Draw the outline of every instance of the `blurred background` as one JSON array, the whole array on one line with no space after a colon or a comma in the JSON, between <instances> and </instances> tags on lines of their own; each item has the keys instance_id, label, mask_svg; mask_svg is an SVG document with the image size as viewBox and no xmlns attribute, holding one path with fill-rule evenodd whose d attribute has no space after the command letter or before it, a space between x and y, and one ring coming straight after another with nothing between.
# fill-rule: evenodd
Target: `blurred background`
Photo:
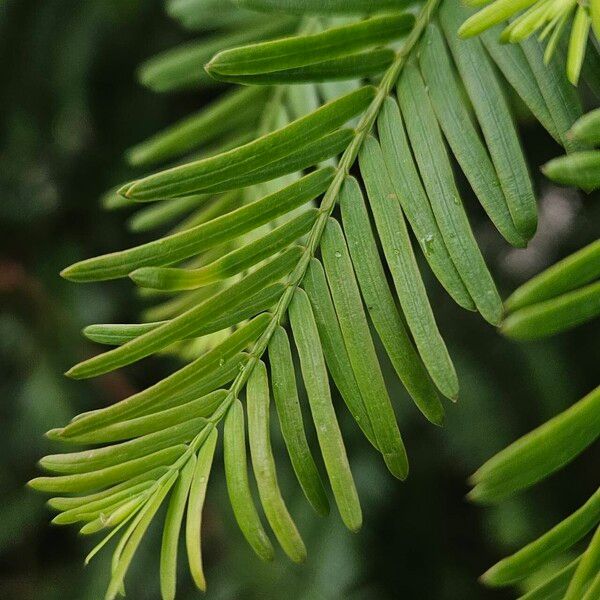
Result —
<instances>
[{"instance_id":1,"label":"blurred background","mask_svg":"<svg viewBox=\"0 0 600 600\"><path fill-rule=\"evenodd\" d=\"M165 14L161 3L138 0L0 0L0 456L0 599L77 600L102 598L107 581L110 553L104 553L86 568L82 560L94 541L77 536L76 529L52 527L44 498L24 488L27 480L36 474L36 461L54 448L42 435L79 412L115 402L173 369L174 362L162 357L92 381L73 382L61 374L76 361L99 351L79 335L83 325L99 322L133 322L144 305L129 282L78 285L61 280L57 273L72 261L133 245L148 238L127 230L125 213L102 210L98 198L110 187L136 175L122 159L125 149L207 102L210 93L194 91L165 95L151 93L136 82L136 67L148 57L192 37ZM366 518L360 534L347 533L336 514L322 520L310 514L295 484L279 438L274 438L282 486L308 545L309 557L305 566L291 566L280 554L274 564L265 565L253 556L233 522L219 459L208 492L203 543L210 599L377 599L462 600L514 598L511 592L485 590L476 579L492 563L545 530L585 501L597 484L598 454L589 453L542 485L497 508L481 509L465 501L467 476L486 459L520 435L571 404L597 385L599 322L542 342L519 344L505 340L475 315L459 310L432 280L429 293L461 379L460 402L448 408L447 426L440 430L423 422L394 378L389 363L383 362L411 459L411 477L403 484L393 481L347 417L340 416ZM533 274L597 237L600 205L595 199L544 183L536 167L562 151L516 106L523 122L523 138L540 198L541 221L538 234L528 250L510 250L492 229L467 189L464 195L475 231L504 297ZM127 578L128 598L158 599L158 527L150 531ZM181 552L180 598L196 598Z\"/></svg>"}]
</instances>

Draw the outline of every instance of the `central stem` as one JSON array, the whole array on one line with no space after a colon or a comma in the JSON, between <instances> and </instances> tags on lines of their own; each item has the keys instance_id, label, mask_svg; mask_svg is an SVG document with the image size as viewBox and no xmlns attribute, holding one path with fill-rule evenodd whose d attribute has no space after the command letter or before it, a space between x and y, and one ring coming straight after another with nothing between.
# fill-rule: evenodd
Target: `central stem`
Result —
<instances>
[{"instance_id":1,"label":"central stem","mask_svg":"<svg viewBox=\"0 0 600 600\"><path fill-rule=\"evenodd\" d=\"M425 28L431 20L440 0L427 0L416 19L415 25L396 54L395 60L385 73L378 86L376 95L363 115L355 130L355 136L344 152L337 166L335 175L321 202L317 219L311 230L305 250L297 265L290 275L287 287L280 299L273 313L272 318L267 327L255 343L246 364L234 380L226 398L212 416L210 421L215 424L220 421L243 388L258 361L266 350L274 332L283 319L296 290L303 280L310 262L319 247L324 228L335 206L340 190L354 163L365 139L371 130L380 111L382 103L392 90L410 53L418 42Z\"/></svg>"}]
</instances>

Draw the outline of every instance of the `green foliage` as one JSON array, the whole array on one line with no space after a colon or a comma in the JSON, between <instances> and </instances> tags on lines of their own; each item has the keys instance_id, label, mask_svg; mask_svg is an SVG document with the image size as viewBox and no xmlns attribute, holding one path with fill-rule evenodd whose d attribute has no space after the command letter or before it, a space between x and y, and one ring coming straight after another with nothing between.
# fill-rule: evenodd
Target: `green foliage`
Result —
<instances>
[{"instance_id":1,"label":"green foliage","mask_svg":"<svg viewBox=\"0 0 600 600\"><path fill-rule=\"evenodd\" d=\"M591 29L596 40L600 40L600 6L597 0L586 2L571 0L466 0L466 4L476 6L487 5L469 18L460 28L460 35L464 37L474 36L509 19L513 20L500 32L500 38L503 42L518 43L538 32L542 40L547 39L547 46L544 60L548 62L556 50L565 27L571 23L571 30L569 36L566 70L569 79L574 86L578 83L588 42L588 38Z\"/></svg>"},{"instance_id":2,"label":"green foliage","mask_svg":"<svg viewBox=\"0 0 600 600\"><path fill-rule=\"evenodd\" d=\"M88 282L129 277L151 297L168 299L149 311L147 324L95 324L84 331L90 339L117 347L74 366L67 375L85 378L107 373L157 353L175 354L187 364L165 379L109 407L86 412L48 435L57 442L100 445L95 449L48 456L39 462L54 475L32 479L33 488L63 495L49 501L59 513L56 523L83 523L81 533L106 532L90 558L118 533L107 598L116 597L143 536L163 503L169 502L163 530L160 579L163 598L173 598L176 586L177 543L185 516L186 545L192 578L200 589L205 588L200 548L201 513L218 434L222 427L225 475L232 508L243 535L259 557L269 561L275 553L259 513L248 475L246 422L252 468L263 513L280 546L293 561L304 560L305 544L280 492L270 440L269 407L272 392L283 436L301 489L318 514L328 512L327 497L304 430L293 359L296 354L327 477L342 521L353 532L361 527L362 511L330 389L330 374L355 420L394 477L406 479L409 463L369 326L368 314L398 376L426 419L440 425L445 411L437 392L455 401L460 391L457 374L429 302L405 217L431 270L456 303L495 325L501 323L503 307L460 198L451 160L453 154L486 212L508 242L522 248L538 226L535 199L500 72L549 133L566 144L568 130L580 112L578 101L555 70L550 81L540 70L539 54L531 43L505 48L490 40L461 42L455 36L465 12L455 2L428 0L414 12L356 20L357 9L373 3L308 2L303 13L346 14L344 22L295 15L288 2L238 2L249 9L292 11L292 17L275 16L267 28L252 13L231 8L225 17L208 1L169 2L170 11L191 28L208 21L214 11L213 36L154 59L140 71L141 81L159 92L208 83L199 67L207 63L207 77L253 85L241 91L225 92L202 112L176 124L132 149L127 158L137 166L175 159L200 148L202 154L125 184L104 201L109 209L153 201L130 222L135 229L152 230L182 219L168 234L136 247L79 262L62 272L68 280ZM405 2L385 2L376 7L387 11ZM398 307L386 278L388 269L399 301ZM349 172L355 165L363 187ZM289 321L293 347L283 326Z\"/></svg>"}]
</instances>

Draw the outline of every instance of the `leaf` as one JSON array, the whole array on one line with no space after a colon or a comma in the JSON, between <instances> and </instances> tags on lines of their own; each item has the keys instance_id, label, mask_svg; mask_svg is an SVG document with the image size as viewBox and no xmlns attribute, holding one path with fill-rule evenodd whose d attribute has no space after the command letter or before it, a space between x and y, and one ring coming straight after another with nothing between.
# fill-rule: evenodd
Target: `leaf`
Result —
<instances>
[{"instance_id":1,"label":"leaf","mask_svg":"<svg viewBox=\"0 0 600 600\"><path fill-rule=\"evenodd\" d=\"M300 246L294 246L258 269L248 274L242 279L198 305L160 326L118 347L80 363L72 368L66 375L75 378L87 378L111 371L146 357L167 346L172 342L194 336L205 322L218 317L226 310L238 307L246 298L255 294L268 284L278 280L288 274L295 266L304 252Z\"/></svg>"},{"instance_id":2,"label":"leaf","mask_svg":"<svg viewBox=\"0 0 600 600\"><path fill-rule=\"evenodd\" d=\"M166 515L162 539L160 563L160 581L161 593L163 600L174 600L176 594L177 564L178 545L181 527L197 458L193 454L181 469L173 490Z\"/></svg>"},{"instance_id":3,"label":"leaf","mask_svg":"<svg viewBox=\"0 0 600 600\"><path fill-rule=\"evenodd\" d=\"M410 339L392 296L369 222L369 218L361 191L356 180L350 176L345 182L340 195L340 203L344 228L354 267L369 314L397 373L421 412L434 424L441 425L443 421L444 411L433 385L423 364ZM364 360L364 353L360 351L355 354L357 362ZM350 271L347 286L355 278ZM371 383L365 397L371 394ZM362 335L369 333L363 331Z\"/></svg>"},{"instance_id":4,"label":"leaf","mask_svg":"<svg viewBox=\"0 0 600 600\"><path fill-rule=\"evenodd\" d=\"M449 398L456 399L458 392L458 382L455 370L444 342L437 327L418 268L399 203L394 201L393 186L386 172L380 150L375 140L368 136L359 155L360 170L366 186L368 198L386 259L392 275L399 300L416 345L428 371L439 390Z\"/></svg>"},{"instance_id":5,"label":"leaf","mask_svg":"<svg viewBox=\"0 0 600 600\"><path fill-rule=\"evenodd\" d=\"M130 274L131 279L140 286L169 291L193 289L225 279L242 272L281 251L310 231L318 213L318 209L310 209L305 212L271 231L247 245L239 248L200 268L191 270L168 268L146 267L135 271Z\"/></svg>"},{"instance_id":6,"label":"leaf","mask_svg":"<svg viewBox=\"0 0 600 600\"><path fill-rule=\"evenodd\" d=\"M528 8L539 0L495 0L475 14L469 17L461 26L458 31L459 36L466 38L475 36L481 33L485 30L495 25L504 21L519 11Z\"/></svg>"},{"instance_id":7,"label":"leaf","mask_svg":"<svg viewBox=\"0 0 600 600\"><path fill-rule=\"evenodd\" d=\"M201 551L201 535L202 513L204 502L218 435L217 429L213 428L204 444L200 447L190 488L188 500L185 535L186 535L186 547L190 572L197 587L202 591L206 591L206 583L203 570Z\"/></svg>"},{"instance_id":8,"label":"leaf","mask_svg":"<svg viewBox=\"0 0 600 600\"><path fill-rule=\"evenodd\" d=\"M213 350L202 356L148 388L137 393L115 404L100 410L84 413L67 425L62 431L62 435L67 438L90 432L110 424L142 415L153 413L169 404L177 405L209 393L216 388L206 390L206 382L219 367L224 367L231 359L238 360L240 351L247 348L264 330L271 320L271 316L263 313L235 332L230 337Z\"/></svg>"},{"instance_id":9,"label":"leaf","mask_svg":"<svg viewBox=\"0 0 600 600\"><path fill-rule=\"evenodd\" d=\"M570 137L585 144L596 145L600 145L600 107L588 113L580 118L574 123L569 132Z\"/></svg>"},{"instance_id":10,"label":"leaf","mask_svg":"<svg viewBox=\"0 0 600 600\"><path fill-rule=\"evenodd\" d=\"M591 151L583 151L554 159L545 164L542 168L543 173L550 179L561 184L575 186L579 187L587 191L591 191L600 188L600 150L595 150Z\"/></svg>"},{"instance_id":11,"label":"leaf","mask_svg":"<svg viewBox=\"0 0 600 600\"><path fill-rule=\"evenodd\" d=\"M565 258L531 279L517 289L505 302L506 309L511 312L537 303L557 297L566 292L571 291L600 278L600 240L596 240L575 253Z\"/></svg>"},{"instance_id":12,"label":"leaf","mask_svg":"<svg viewBox=\"0 0 600 600\"><path fill-rule=\"evenodd\" d=\"M340 226L334 219L330 218L323 233L321 247L326 274L329 282L342 333L351 363L379 449L382 453L388 469L396 477L404 481L408 474L408 460L396 419L380 368L361 300L348 249ZM343 197L347 182L340 195Z\"/></svg>"},{"instance_id":13,"label":"leaf","mask_svg":"<svg viewBox=\"0 0 600 600\"><path fill-rule=\"evenodd\" d=\"M585 7L578 4L575 14L571 30L568 50L566 70L569 81L574 85L578 83L585 53L591 24L591 19Z\"/></svg>"},{"instance_id":14,"label":"leaf","mask_svg":"<svg viewBox=\"0 0 600 600\"><path fill-rule=\"evenodd\" d=\"M484 584L496 587L512 584L534 573L536 569L546 564L563 552L569 549L591 531L597 524L600 518L600 487L586 503L568 517L559 523L539 538L525 546L513 555L503 559L486 572L483 576Z\"/></svg>"},{"instance_id":15,"label":"leaf","mask_svg":"<svg viewBox=\"0 0 600 600\"><path fill-rule=\"evenodd\" d=\"M468 496L474 501L487 503L499 501L519 491L527 488L561 468L576 457L600 435L600 386L568 409L518 440L489 460L472 476L471 481L475 486Z\"/></svg>"},{"instance_id":16,"label":"leaf","mask_svg":"<svg viewBox=\"0 0 600 600\"><path fill-rule=\"evenodd\" d=\"M379 46L400 37L411 29L414 23L414 18L410 13L377 17L329 29L318 33L298 35L256 44L241 46L220 52L206 65L207 72L217 78L221 75L249 75L267 73L309 65L346 56L352 53L374 46Z\"/></svg>"},{"instance_id":17,"label":"leaf","mask_svg":"<svg viewBox=\"0 0 600 600\"><path fill-rule=\"evenodd\" d=\"M255 183L272 179L261 173L267 173L270 165L293 154L294 161L301 164L302 150L306 149L343 125L350 119L365 110L375 95L374 87L366 86L326 104L307 116L302 117L275 131L237 148L214 156L171 168L128 184L118 191L124 195L140 201L147 201L155 198L179 196L202 191L223 191L239 187L237 179L241 174L253 176L248 183ZM297 167L283 172L293 172Z\"/></svg>"},{"instance_id":18,"label":"leaf","mask_svg":"<svg viewBox=\"0 0 600 600\"><path fill-rule=\"evenodd\" d=\"M257 123L262 102L266 100L266 92L263 88L251 87L229 92L198 112L187 117L127 151L127 158L131 165L147 165L182 155L186 152L218 139L225 133L250 127Z\"/></svg>"},{"instance_id":19,"label":"leaf","mask_svg":"<svg viewBox=\"0 0 600 600\"><path fill-rule=\"evenodd\" d=\"M329 513L329 504L315 463L306 436L301 409L298 397L291 351L287 334L283 328L278 327L271 338L268 349L270 362L273 393L282 435L295 473L299 483L308 501L318 514L325 515Z\"/></svg>"},{"instance_id":20,"label":"leaf","mask_svg":"<svg viewBox=\"0 0 600 600\"><path fill-rule=\"evenodd\" d=\"M212 73L219 81L233 82L248 85L262 85L285 84L308 83L365 78L376 74L388 68L392 63L395 56L394 51L388 48L381 48L354 54L303 66L263 73L253 74L240 74L226 75L218 73Z\"/></svg>"},{"instance_id":21,"label":"leaf","mask_svg":"<svg viewBox=\"0 0 600 600\"><path fill-rule=\"evenodd\" d=\"M449 160L437 122L423 82L416 68L408 64L404 70L398 86L398 94L400 107L404 115L409 139L436 217L442 236L454 263L481 315L491 324L499 324L502 313L502 304L494 283L474 237L457 189Z\"/></svg>"},{"instance_id":22,"label":"leaf","mask_svg":"<svg viewBox=\"0 0 600 600\"><path fill-rule=\"evenodd\" d=\"M390 204L399 203L407 218L428 263L436 277L457 304L469 310L475 310L475 306L448 252L421 181L406 135L404 125L397 102L391 98L386 98L379 115L377 125L384 162L390 176L389 181L391 186L388 198ZM367 145L373 145L367 139Z\"/></svg>"},{"instance_id":23,"label":"leaf","mask_svg":"<svg viewBox=\"0 0 600 600\"><path fill-rule=\"evenodd\" d=\"M549 600L547 598L562 597L567 588L569 582L578 564L580 559L578 558L571 562L565 567L559 571L549 579L529 592L519 597L519 600ZM587 600L594 600L592 599L584 599Z\"/></svg>"},{"instance_id":24,"label":"leaf","mask_svg":"<svg viewBox=\"0 0 600 600\"><path fill-rule=\"evenodd\" d=\"M113 253L79 262L64 270L60 275L72 281L95 281L124 277L137 268L144 266L156 266L173 264L237 237L273 220L312 200L326 190L333 176L333 168L323 168L309 174L281 190L208 222L179 233L120 252Z\"/></svg>"},{"instance_id":25,"label":"leaf","mask_svg":"<svg viewBox=\"0 0 600 600\"><path fill-rule=\"evenodd\" d=\"M272 560L274 556L273 548L258 516L248 483L245 432L243 408L239 400L235 400L229 410L225 419L224 432L224 455L225 471L228 493L237 523L250 546L261 559L268 561Z\"/></svg>"},{"instance_id":26,"label":"leaf","mask_svg":"<svg viewBox=\"0 0 600 600\"><path fill-rule=\"evenodd\" d=\"M453 67L442 34L436 25L430 24L424 34L420 56L420 68L439 124L444 133L450 147L485 211L504 238L515 247L526 247L526 241L516 230L494 167L476 129L459 87L453 73Z\"/></svg>"},{"instance_id":27,"label":"leaf","mask_svg":"<svg viewBox=\"0 0 600 600\"><path fill-rule=\"evenodd\" d=\"M284 551L293 562L303 562L306 558L306 549L298 530L285 504L278 485L275 463L272 451L269 430L269 407L270 403L269 386L266 369L263 362L259 360L248 379L247 390L248 431L252 464L262 505L267 519L276 537Z\"/></svg>"},{"instance_id":28,"label":"leaf","mask_svg":"<svg viewBox=\"0 0 600 600\"><path fill-rule=\"evenodd\" d=\"M536 231L537 223L537 212L536 203L529 175L516 129L508 106L490 60L484 50L480 40L459 41L456 37L456 31L465 13L458 3L445 3L440 10L441 23L461 77L476 114L499 178L515 227L524 238L530 239Z\"/></svg>"},{"instance_id":29,"label":"leaf","mask_svg":"<svg viewBox=\"0 0 600 600\"><path fill-rule=\"evenodd\" d=\"M501 332L505 335L515 339L526 340L537 339L571 329L600 315L600 280L576 290L568 292L560 296L531 305L527 306L512 313L504 320L501 326Z\"/></svg>"},{"instance_id":30,"label":"leaf","mask_svg":"<svg viewBox=\"0 0 600 600\"><path fill-rule=\"evenodd\" d=\"M171 464L185 452L187 447L184 443L154 452L124 463L87 473L35 478L28 483L29 486L38 491L67 493L91 491L102 487L125 481L154 467Z\"/></svg>"},{"instance_id":31,"label":"leaf","mask_svg":"<svg viewBox=\"0 0 600 600\"><path fill-rule=\"evenodd\" d=\"M233 0L238 4L253 10L271 12L282 12L301 15L310 14L336 15L372 13L376 11L398 10L406 8L409 3L407 0L304 0L300 3L295 0Z\"/></svg>"},{"instance_id":32,"label":"leaf","mask_svg":"<svg viewBox=\"0 0 600 600\"><path fill-rule=\"evenodd\" d=\"M276 18L267 23L261 23L248 28L244 31L237 31L225 34L218 34L185 43L155 56L144 63L138 70L138 78L141 83L155 92L165 92L199 87L214 84L214 80L204 71L203 67L215 54L223 49L258 40L271 38L291 31L295 24L295 20Z\"/></svg>"},{"instance_id":33,"label":"leaf","mask_svg":"<svg viewBox=\"0 0 600 600\"><path fill-rule=\"evenodd\" d=\"M303 290L297 289L288 309L295 342L299 353L301 368L320 447L335 499L343 522L352 531L357 531L362 525L362 514L355 486L342 437L332 403L325 364L319 341L317 328L308 298Z\"/></svg>"},{"instance_id":34,"label":"leaf","mask_svg":"<svg viewBox=\"0 0 600 600\"><path fill-rule=\"evenodd\" d=\"M596 530L588 547L583 554L567 589L564 600L577 600L583 597L585 586L588 580L592 578L595 579L600 571L600 524Z\"/></svg>"},{"instance_id":35,"label":"leaf","mask_svg":"<svg viewBox=\"0 0 600 600\"><path fill-rule=\"evenodd\" d=\"M166 496L175 482L178 475L174 472L167 481L157 489L155 493L138 514L138 518L134 520L130 526L129 531L126 531L122 539L127 541L123 544L122 551L118 546L114 556L119 558L113 562L113 569L111 579L105 596L106 600L113 600L121 592L124 578L136 551L151 522Z\"/></svg>"},{"instance_id":36,"label":"leaf","mask_svg":"<svg viewBox=\"0 0 600 600\"><path fill-rule=\"evenodd\" d=\"M157 204L142 208L130 217L128 224L130 231L135 233L139 233L151 230L169 223L178 218L192 212L201 205L209 201L210 195L199 194L166 200ZM224 201L220 198L219 205Z\"/></svg>"}]
</instances>

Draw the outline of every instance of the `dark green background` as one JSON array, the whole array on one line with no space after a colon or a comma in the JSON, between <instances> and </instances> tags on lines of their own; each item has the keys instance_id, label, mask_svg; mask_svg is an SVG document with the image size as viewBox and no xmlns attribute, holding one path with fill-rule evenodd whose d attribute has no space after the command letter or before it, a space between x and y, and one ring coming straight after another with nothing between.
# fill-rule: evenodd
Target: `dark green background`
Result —
<instances>
[{"instance_id":1,"label":"dark green background","mask_svg":"<svg viewBox=\"0 0 600 600\"><path fill-rule=\"evenodd\" d=\"M35 461L53 448L41 435L81 411L116 401L174 366L164 359L151 359L133 368L89 382L68 382L61 373L76 361L96 351L78 332L90 322L133 322L141 304L128 282L81 286L60 280L58 271L74 260L125 247L144 237L127 233L124 214L103 212L97 200L107 188L136 174L123 163L123 150L208 100L200 92L157 96L135 83L135 67L149 56L191 36L166 17L159 2L135 0L0 0L0 513L0 598L19 600L99 599L107 582L109 553L85 569L81 561L92 541L78 537L75 529L50 527L44 499L23 487L36 472ZM581 397L597 383L599 326L597 322L542 343L517 344L505 340L475 315L459 310L431 280L430 294L461 379L461 397L457 406L449 406L446 426L442 431L423 422L393 377L389 363L383 362L412 462L410 479L404 484L392 480L346 416L341 418L364 510L365 525L357 536L344 531L336 514L322 520L309 514L294 484L279 439L275 437L283 488L308 544L309 558L305 566L290 566L281 555L273 565L263 565L251 554L233 523L225 492L220 461L214 472L205 514L204 548L210 599L378 599L456 600L513 597L512 593L486 591L475 578L496 560L538 534L577 507L595 489L598 454L589 453L544 484L496 508L480 509L465 502L466 477L494 452ZM527 251L511 251L494 232L467 191L465 197L476 233L504 296L531 275L594 238L600 221L598 201L550 186L539 178L537 167L560 150L535 124L523 123L524 140L540 196L540 232ZM129 599L158 599L158 527L149 534L126 581ZM181 560L180 598L197 597Z\"/></svg>"}]
</instances>

